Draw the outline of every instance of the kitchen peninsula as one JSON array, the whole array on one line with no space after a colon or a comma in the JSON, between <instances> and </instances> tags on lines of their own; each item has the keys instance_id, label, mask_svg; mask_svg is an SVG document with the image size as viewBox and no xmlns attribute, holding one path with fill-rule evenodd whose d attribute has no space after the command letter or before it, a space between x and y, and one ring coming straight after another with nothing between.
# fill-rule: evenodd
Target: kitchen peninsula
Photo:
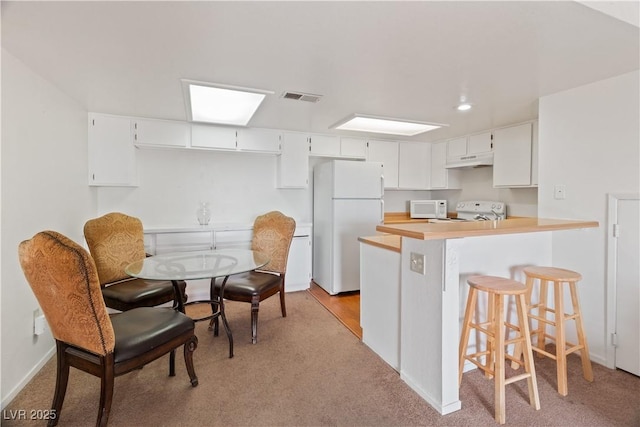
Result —
<instances>
[{"instance_id":1,"label":"kitchen peninsula","mask_svg":"<svg viewBox=\"0 0 640 427\"><path fill-rule=\"evenodd\" d=\"M412 222L378 225L375 230L392 236L383 238L379 236L360 238L361 246L369 245L379 249L385 249L384 243L400 238L400 245L385 245L392 258L400 251L399 285L399 303L395 314L399 325L399 340L398 369L403 380L442 415L461 409L458 390L458 352L460 323L464 312L467 292L466 278L476 274L501 276L524 282L522 270L526 265L551 265L552 253L552 236L556 233L582 233L599 226L597 222L532 218L514 218L498 221L443 222L437 223ZM368 251L361 251L361 270L372 264L366 259ZM394 316L393 310L388 310L382 316ZM380 264L380 259L370 261ZM361 292L366 292L365 284ZM368 311L364 305L362 311Z\"/></svg>"}]
</instances>

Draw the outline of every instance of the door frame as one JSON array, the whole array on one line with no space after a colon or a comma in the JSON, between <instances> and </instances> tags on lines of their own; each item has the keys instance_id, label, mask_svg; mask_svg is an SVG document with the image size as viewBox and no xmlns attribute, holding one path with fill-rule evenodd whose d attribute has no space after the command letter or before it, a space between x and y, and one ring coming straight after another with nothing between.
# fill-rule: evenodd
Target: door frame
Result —
<instances>
[{"instance_id":1,"label":"door frame","mask_svg":"<svg viewBox=\"0 0 640 427\"><path fill-rule=\"evenodd\" d=\"M617 282L616 272L617 250L616 238L613 235L614 224L617 224L618 212L618 202L621 200L640 200L640 193L610 193L607 197L607 222L606 237L607 247L606 278L607 300L606 333L605 339L606 361L607 368L615 369L615 353L616 349L612 342L612 337L616 330L616 322L617 308L616 304Z\"/></svg>"}]
</instances>

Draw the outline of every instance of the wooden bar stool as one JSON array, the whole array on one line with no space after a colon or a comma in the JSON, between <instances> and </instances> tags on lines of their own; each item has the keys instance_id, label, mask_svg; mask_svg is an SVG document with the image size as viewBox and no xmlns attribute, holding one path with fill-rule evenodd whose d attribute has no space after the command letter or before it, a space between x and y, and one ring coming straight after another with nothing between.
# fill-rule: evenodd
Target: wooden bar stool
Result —
<instances>
[{"instance_id":1,"label":"wooden bar stool","mask_svg":"<svg viewBox=\"0 0 640 427\"><path fill-rule=\"evenodd\" d=\"M566 356L572 352L580 351L584 378L589 382L593 382L593 374L576 288L576 283L583 278L579 273L569 270L552 267L531 266L522 269L526 277L527 293L528 317L537 321L536 328L530 332L536 339L536 344L532 349L540 354L556 360L558 392L565 397L568 393ZM575 320L578 343L574 344L566 341L565 330L565 323L569 320ZM564 307L563 283L568 283L573 307L573 314L565 314ZM531 305L531 299L535 280L540 280L539 299L536 304ZM547 292L549 282L554 286L554 297L553 308L548 307ZM555 355L545 351L547 338L555 341L556 347ZM555 327L555 335L547 334L546 329L547 324ZM553 313L553 319L548 318L547 313Z\"/></svg>"},{"instance_id":2,"label":"wooden bar stool","mask_svg":"<svg viewBox=\"0 0 640 427\"><path fill-rule=\"evenodd\" d=\"M505 385L527 378L530 403L535 410L540 410L540 405L535 370L532 353L525 298L527 287L523 284L509 279L490 276L472 276L467 280L470 287L459 350L459 386L462 380L464 361L468 360L483 370L488 377L494 376L494 382L495 420L501 424L505 424ZM488 293L488 303L487 318L485 322L474 322L474 316L479 290ZM504 317L505 313L504 296L515 295L518 320L518 325L508 323ZM476 342L476 353L466 354L471 328L487 335L485 351L479 349L480 343ZM505 379L505 359L509 359L518 366L524 366L525 373ZM505 345L520 344L524 354L524 362L505 353ZM506 327L519 333L516 338L505 340ZM481 360L484 355L484 364Z\"/></svg>"}]
</instances>

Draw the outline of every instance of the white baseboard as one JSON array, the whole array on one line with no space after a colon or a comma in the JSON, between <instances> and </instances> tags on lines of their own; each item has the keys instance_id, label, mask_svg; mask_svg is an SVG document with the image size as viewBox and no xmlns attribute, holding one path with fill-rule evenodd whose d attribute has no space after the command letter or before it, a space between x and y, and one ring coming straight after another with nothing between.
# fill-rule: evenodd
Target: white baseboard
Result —
<instances>
[{"instance_id":1,"label":"white baseboard","mask_svg":"<svg viewBox=\"0 0 640 427\"><path fill-rule=\"evenodd\" d=\"M17 395L33 378L43 367L56 353L56 349L55 344L43 357L27 374L7 395L3 397L1 405L2 411L6 408ZM52 391L52 398L53 396L53 390Z\"/></svg>"}]
</instances>

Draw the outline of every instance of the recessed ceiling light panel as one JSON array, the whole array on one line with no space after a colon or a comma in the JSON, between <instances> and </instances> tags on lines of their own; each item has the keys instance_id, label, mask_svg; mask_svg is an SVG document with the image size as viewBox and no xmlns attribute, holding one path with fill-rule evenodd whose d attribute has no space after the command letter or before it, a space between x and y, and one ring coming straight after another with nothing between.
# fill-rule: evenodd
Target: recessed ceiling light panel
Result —
<instances>
[{"instance_id":1,"label":"recessed ceiling light panel","mask_svg":"<svg viewBox=\"0 0 640 427\"><path fill-rule=\"evenodd\" d=\"M338 122L330 127L340 130L346 130L396 135L407 136L412 136L448 125L443 124L413 121L393 118L371 116L355 114L347 118Z\"/></svg>"},{"instance_id":2,"label":"recessed ceiling light panel","mask_svg":"<svg viewBox=\"0 0 640 427\"><path fill-rule=\"evenodd\" d=\"M186 80L182 80L183 90L186 102L189 121L241 126L246 126L266 96L275 92L233 86L223 85Z\"/></svg>"}]
</instances>

